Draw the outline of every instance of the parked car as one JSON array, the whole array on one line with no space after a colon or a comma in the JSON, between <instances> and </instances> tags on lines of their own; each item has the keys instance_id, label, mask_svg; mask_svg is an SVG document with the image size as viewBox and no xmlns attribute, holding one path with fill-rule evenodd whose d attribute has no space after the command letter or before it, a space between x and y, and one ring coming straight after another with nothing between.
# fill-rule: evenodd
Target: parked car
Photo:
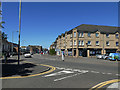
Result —
<instances>
[{"instance_id":1,"label":"parked car","mask_svg":"<svg viewBox=\"0 0 120 90\"><path fill-rule=\"evenodd\" d=\"M110 57L108 56L110 55L104 54L102 58L106 60Z\"/></svg>"},{"instance_id":2,"label":"parked car","mask_svg":"<svg viewBox=\"0 0 120 90\"><path fill-rule=\"evenodd\" d=\"M109 56L109 60L114 60L112 61L120 60L120 53L110 53Z\"/></svg>"},{"instance_id":3,"label":"parked car","mask_svg":"<svg viewBox=\"0 0 120 90\"><path fill-rule=\"evenodd\" d=\"M31 58L32 57L31 53L27 52L29 53L25 53L24 56L26 58Z\"/></svg>"},{"instance_id":4,"label":"parked car","mask_svg":"<svg viewBox=\"0 0 120 90\"><path fill-rule=\"evenodd\" d=\"M97 59L102 59L103 57L103 55L99 54L100 55L96 55Z\"/></svg>"}]
</instances>

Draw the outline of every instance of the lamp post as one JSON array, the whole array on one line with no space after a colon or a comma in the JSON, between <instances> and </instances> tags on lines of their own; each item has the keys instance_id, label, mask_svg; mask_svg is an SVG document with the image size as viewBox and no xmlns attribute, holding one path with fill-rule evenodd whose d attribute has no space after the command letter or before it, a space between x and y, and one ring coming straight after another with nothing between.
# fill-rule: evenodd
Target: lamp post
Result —
<instances>
[{"instance_id":1,"label":"lamp post","mask_svg":"<svg viewBox=\"0 0 120 90\"><path fill-rule=\"evenodd\" d=\"M21 0L20 0L19 9L19 35L18 39L19 37L18 46L18 65L19 65L20 53L20 37L21 25Z\"/></svg>"}]
</instances>

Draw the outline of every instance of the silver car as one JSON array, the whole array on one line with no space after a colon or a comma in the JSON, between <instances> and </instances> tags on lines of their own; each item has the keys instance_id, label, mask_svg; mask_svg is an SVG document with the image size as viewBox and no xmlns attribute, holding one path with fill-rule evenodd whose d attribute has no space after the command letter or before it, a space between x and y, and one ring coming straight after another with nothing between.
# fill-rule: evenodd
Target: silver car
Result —
<instances>
[{"instance_id":1,"label":"silver car","mask_svg":"<svg viewBox=\"0 0 120 90\"><path fill-rule=\"evenodd\" d=\"M96 55L97 60L98 59L102 59L103 57L103 55Z\"/></svg>"},{"instance_id":2,"label":"silver car","mask_svg":"<svg viewBox=\"0 0 120 90\"><path fill-rule=\"evenodd\" d=\"M29 58L30 57L31 58L32 57L31 53L25 53L24 56L25 58Z\"/></svg>"}]
</instances>

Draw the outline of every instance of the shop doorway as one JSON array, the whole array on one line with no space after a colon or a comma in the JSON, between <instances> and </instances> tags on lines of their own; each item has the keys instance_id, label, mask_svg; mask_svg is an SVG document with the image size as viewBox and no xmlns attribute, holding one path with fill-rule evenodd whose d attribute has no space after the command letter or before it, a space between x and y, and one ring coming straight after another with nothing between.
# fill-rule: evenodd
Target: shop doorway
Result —
<instances>
[{"instance_id":1,"label":"shop doorway","mask_svg":"<svg viewBox=\"0 0 120 90\"><path fill-rule=\"evenodd\" d=\"M74 56L76 56L76 48L74 51Z\"/></svg>"},{"instance_id":2,"label":"shop doorway","mask_svg":"<svg viewBox=\"0 0 120 90\"><path fill-rule=\"evenodd\" d=\"M87 49L83 49L82 55L83 57L87 57Z\"/></svg>"}]
</instances>

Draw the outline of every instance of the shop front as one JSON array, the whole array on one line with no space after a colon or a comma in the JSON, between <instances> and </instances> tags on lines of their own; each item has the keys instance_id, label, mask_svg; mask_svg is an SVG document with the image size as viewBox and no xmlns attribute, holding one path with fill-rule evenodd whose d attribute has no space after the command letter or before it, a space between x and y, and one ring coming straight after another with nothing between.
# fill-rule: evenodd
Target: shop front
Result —
<instances>
[{"instance_id":1,"label":"shop front","mask_svg":"<svg viewBox=\"0 0 120 90\"><path fill-rule=\"evenodd\" d=\"M117 49L104 49L106 50L106 54L115 53L117 52Z\"/></svg>"},{"instance_id":2,"label":"shop front","mask_svg":"<svg viewBox=\"0 0 120 90\"><path fill-rule=\"evenodd\" d=\"M79 54L78 55L80 56L87 57L87 49L85 48L79 48L78 50Z\"/></svg>"},{"instance_id":3,"label":"shop front","mask_svg":"<svg viewBox=\"0 0 120 90\"><path fill-rule=\"evenodd\" d=\"M95 56L101 54L101 50L103 49L88 49L90 50L89 54L91 55L89 56Z\"/></svg>"},{"instance_id":4,"label":"shop front","mask_svg":"<svg viewBox=\"0 0 120 90\"><path fill-rule=\"evenodd\" d=\"M72 56L72 48L70 49L68 49L68 56Z\"/></svg>"}]
</instances>

